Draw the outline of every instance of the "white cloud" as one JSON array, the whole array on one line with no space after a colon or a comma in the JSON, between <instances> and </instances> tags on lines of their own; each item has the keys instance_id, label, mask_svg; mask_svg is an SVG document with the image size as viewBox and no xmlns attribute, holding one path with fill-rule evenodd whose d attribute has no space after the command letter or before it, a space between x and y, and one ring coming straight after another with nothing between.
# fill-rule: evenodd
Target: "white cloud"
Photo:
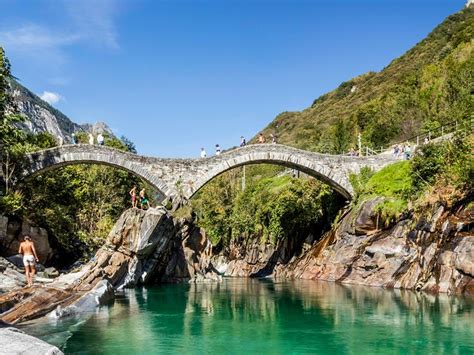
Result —
<instances>
[{"instance_id":1,"label":"white cloud","mask_svg":"<svg viewBox=\"0 0 474 355\"><path fill-rule=\"evenodd\" d=\"M44 91L39 97L43 100L52 105L58 102L63 99L62 96L56 93L47 91Z\"/></svg>"}]
</instances>

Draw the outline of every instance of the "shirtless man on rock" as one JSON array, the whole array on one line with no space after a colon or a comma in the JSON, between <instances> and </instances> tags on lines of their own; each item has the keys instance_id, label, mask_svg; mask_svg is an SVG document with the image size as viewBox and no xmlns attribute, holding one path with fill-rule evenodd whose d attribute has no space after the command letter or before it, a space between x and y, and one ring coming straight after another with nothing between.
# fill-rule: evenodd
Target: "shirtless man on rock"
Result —
<instances>
[{"instance_id":1,"label":"shirtless man on rock","mask_svg":"<svg viewBox=\"0 0 474 355\"><path fill-rule=\"evenodd\" d=\"M28 287L33 285L33 278L36 272L35 265L35 261L39 262L34 245L34 243L29 235L25 235L24 240L20 245L19 250L19 254L23 254L23 263L25 267L25 272L27 284Z\"/></svg>"}]
</instances>

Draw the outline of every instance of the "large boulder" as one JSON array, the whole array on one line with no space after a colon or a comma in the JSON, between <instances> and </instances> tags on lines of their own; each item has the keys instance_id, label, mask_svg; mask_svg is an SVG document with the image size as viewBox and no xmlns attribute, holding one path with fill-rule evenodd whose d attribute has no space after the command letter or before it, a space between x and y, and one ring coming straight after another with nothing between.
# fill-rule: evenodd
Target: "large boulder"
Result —
<instances>
[{"instance_id":1,"label":"large boulder","mask_svg":"<svg viewBox=\"0 0 474 355\"><path fill-rule=\"evenodd\" d=\"M0 294L10 291L16 288L23 287L25 284L25 276L21 273L20 273L18 268L7 260L1 257L0 258Z\"/></svg>"},{"instance_id":2,"label":"large boulder","mask_svg":"<svg viewBox=\"0 0 474 355\"><path fill-rule=\"evenodd\" d=\"M81 283L82 287L93 287L99 280L106 279L116 288L130 287L147 282L164 272L171 255L171 244L176 235L174 224L172 219L165 208L159 207L146 210L130 209L124 212L114 226L107 239L105 244L87 265L88 271L83 277Z\"/></svg>"}]
</instances>

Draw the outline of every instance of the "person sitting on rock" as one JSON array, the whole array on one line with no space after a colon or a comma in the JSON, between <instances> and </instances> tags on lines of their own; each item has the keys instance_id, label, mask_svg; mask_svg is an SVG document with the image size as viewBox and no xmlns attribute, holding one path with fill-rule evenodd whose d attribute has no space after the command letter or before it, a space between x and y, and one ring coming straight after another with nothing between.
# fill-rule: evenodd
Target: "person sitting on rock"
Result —
<instances>
[{"instance_id":1,"label":"person sitting on rock","mask_svg":"<svg viewBox=\"0 0 474 355\"><path fill-rule=\"evenodd\" d=\"M19 249L18 253L23 255L23 263L25 267L25 274L28 288L33 285L33 279L36 272L35 261L39 262L36 252L35 248L34 243L29 235L24 235L24 241L20 243Z\"/></svg>"},{"instance_id":2,"label":"person sitting on rock","mask_svg":"<svg viewBox=\"0 0 474 355\"><path fill-rule=\"evenodd\" d=\"M141 209L144 209L145 204L149 210L150 207L150 204L146 196L146 192L144 187L140 192L139 194L141 203Z\"/></svg>"}]
</instances>

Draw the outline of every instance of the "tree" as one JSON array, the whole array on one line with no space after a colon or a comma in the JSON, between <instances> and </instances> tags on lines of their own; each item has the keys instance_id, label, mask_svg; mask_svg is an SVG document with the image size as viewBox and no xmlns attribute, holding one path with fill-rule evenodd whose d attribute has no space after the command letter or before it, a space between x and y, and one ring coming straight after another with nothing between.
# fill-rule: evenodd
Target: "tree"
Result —
<instances>
[{"instance_id":1,"label":"tree","mask_svg":"<svg viewBox=\"0 0 474 355\"><path fill-rule=\"evenodd\" d=\"M12 97L10 93L10 81L12 77L10 69L10 64L5 55L4 49L0 47L0 143L1 173L5 187L5 194L8 194L10 189L10 182L18 171L21 163L21 156L25 148L22 143L26 138L26 134L14 124L25 120L19 115L13 114L9 112L14 106Z\"/></svg>"}]
</instances>

